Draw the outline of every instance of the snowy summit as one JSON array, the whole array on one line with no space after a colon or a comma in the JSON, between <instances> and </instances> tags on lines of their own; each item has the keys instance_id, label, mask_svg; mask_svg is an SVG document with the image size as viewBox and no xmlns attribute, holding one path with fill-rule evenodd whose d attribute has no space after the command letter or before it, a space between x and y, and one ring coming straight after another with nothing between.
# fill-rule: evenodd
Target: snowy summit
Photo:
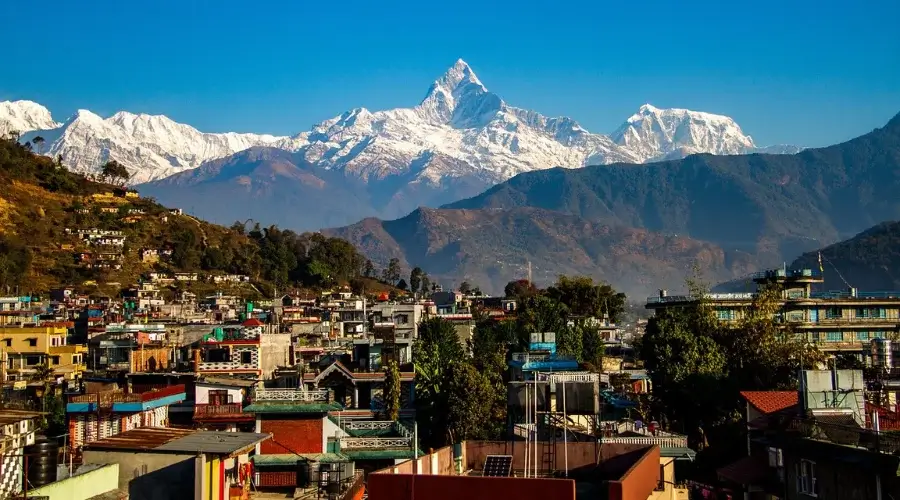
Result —
<instances>
[{"instance_id":1,"label":"snowy summit","mask_svg":"<svg viewBox=\"0 0 900 500\"><path fill-rule=\"evenodd\" d=\"M161 179L256 146L269 146L297 153L313 167L342 171L346 176L364 181L402 175L405 182L438 185L452 178L472 178L491 185L523 172L554 167L578 168L588 164L635 163L679 158L692 153L737 154L760 150L730 117L681 109L661 109L645 104L610 136L590 133L569 117L550 117L512 106L487 89L470 66L461 58L431 84L423 100L415 107L372 112L364 108L352 109L292 137L231 133L215 134L202 132L163 116L119 112L106 120L84 109L62 124L55 123L46 108L28 101L0 102L0 133L23 131L22 141L39 134L46 140L45 154L61 155L68 168L83 172L97 171L108 159L116 159L133 173L132 183ZM799 148L773 147L765 152L796 152Z\"/></svg>"}]
</instances>

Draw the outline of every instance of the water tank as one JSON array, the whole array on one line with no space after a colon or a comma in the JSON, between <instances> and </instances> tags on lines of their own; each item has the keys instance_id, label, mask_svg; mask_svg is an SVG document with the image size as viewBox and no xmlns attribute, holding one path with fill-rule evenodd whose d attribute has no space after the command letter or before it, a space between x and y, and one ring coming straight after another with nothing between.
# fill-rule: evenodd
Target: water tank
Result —
<instances>
[{"instance_id":1,"label":"water tank","mask_svg":"<svg viewBox=\"0 0 900 500\"><path fill-rule=\"evenodd\" d=\"M31 489L55 482L57 477L58 454L59 446L55 441L51 441L45 438L39 438L35 443L24 448L24 454L28 457L22 460L27 460L27 480L29 485L29 489Z\"/></svg>"},{"instance_id":2,"label":"water tank","mask_svg":"<svg viewBox=\"0 0 900 500\"><path fill-rule=\"evenodd\" d=\"M890 339L876 338L871 340L871 348L872 366L876 368L888 369L892 368L892 347Z\"/></svg>"}]
</instances>

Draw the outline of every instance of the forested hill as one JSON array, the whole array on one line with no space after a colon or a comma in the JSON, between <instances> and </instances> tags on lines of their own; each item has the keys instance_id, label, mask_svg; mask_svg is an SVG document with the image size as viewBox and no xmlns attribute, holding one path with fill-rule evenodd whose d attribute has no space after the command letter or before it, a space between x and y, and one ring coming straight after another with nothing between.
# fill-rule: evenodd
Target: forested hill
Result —
<instances>
[{"instance_id":1,"label":"forested hill","mask_svg":"<svg viewBox=\"0 0 900 500\"><path fill-rule=\"evenodd\" d=\"M38 293L59 285L98 287L105 293L111 293L121 286L127 286L149 272L188 272L206 276L236 274L250 276L251 282L245 285L247 294L270 293L275 285L282 291L292 286L321 287L358 278L366 261L347 241L312 233L299 234L277 228L247 228L240 222L229 228L208 223L160 205L150 198L142 198L120 186L126 180L113 164L101 178L91 179L68 171L59 160L33 154L31 144L22 145L4 138L0 142L0 295L19 287L19 291ZM78 234L78 230L120 231L125 241L124 246L91 244ZM157 263L140 257L144 249L159 250L161 257Z\"/></svg>"}]
</instances>

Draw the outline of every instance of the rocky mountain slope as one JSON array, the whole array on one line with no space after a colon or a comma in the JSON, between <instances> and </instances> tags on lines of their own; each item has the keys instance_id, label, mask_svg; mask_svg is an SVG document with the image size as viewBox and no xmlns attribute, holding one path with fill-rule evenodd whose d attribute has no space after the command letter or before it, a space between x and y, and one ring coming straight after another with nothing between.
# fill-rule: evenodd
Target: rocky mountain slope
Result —
<instances>
[{"instance_id":1,"label":"rocky mountain slope","mask_svg":"<svg viewBox=\"0 0 900 500\"><path fill-rule=\"evenodd\" d=\"M464 280L477 284L485 291L501 293L507 281L526 277L529 261L535 282L542 284L552 283L559 274L589 275L611 282L617 289L635 297L641 297L650 289L657 287L679 287L695 262L715 276L734 277L748 272L757 265L752 257L741 252L728 251L710 243L683 237L591 221L577 216L535 208L523 207L506 210L477 210L419 209L401 219L389 221L367 219L353 225L323 232L348 240L376 263L385 263L396 257L406 269L419 265L444 284L457 284Z\"/></svg>"},{"instance_id":2,"label":"rocky mountain slope","mask_svg":"<svg viewBox=\"0 0 900 500\"><path fill-rule=\"evenodd\" d=\"M900 186L900 114L882 128L842 144L789 155L754 154L731 156L695 155L681 160L656 163L637 168L626 163L572 170L559 168L519 175L472 198L449 204L437 211L419 211L404 219L385 222L370 220L331 232L348 238L374 259L398 257L413 265L446 263L444 268L431 271L457 281L463 277L484 280L495 288L511 275L522 277L527 260L540 264L542 277L579 270L641 295L657 288L682 289L694 258L700 264L706 279L712 283L737 278L761 267L777 266L807 251L854 234L883 219L900 219L900 203L894 194ZM434 245L437 235L447 235L443 244ZM617 228L604 234L595 229L599 227Z\"/></svg>"}]
</instances>

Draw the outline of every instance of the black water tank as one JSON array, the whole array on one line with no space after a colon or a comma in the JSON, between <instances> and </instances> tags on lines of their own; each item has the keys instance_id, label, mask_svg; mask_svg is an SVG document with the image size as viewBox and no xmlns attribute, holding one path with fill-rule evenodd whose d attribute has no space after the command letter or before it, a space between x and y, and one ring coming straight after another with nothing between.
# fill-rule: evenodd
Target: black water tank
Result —
<instances>
[{"instance_id":1,"label":"black water tank","mask_svg":"<svg viewBox=\"0 0 900 500\"><path fill-rule=\"evenodd\" d=\"M57 477L58 453L59 447L56 442L43 438L39 438L35 443L24 448L24 453L26 456L24 464L27 464L27 471L26 476L30 489L36 488L56 481Z\"/></svg>"}]
</instances>

